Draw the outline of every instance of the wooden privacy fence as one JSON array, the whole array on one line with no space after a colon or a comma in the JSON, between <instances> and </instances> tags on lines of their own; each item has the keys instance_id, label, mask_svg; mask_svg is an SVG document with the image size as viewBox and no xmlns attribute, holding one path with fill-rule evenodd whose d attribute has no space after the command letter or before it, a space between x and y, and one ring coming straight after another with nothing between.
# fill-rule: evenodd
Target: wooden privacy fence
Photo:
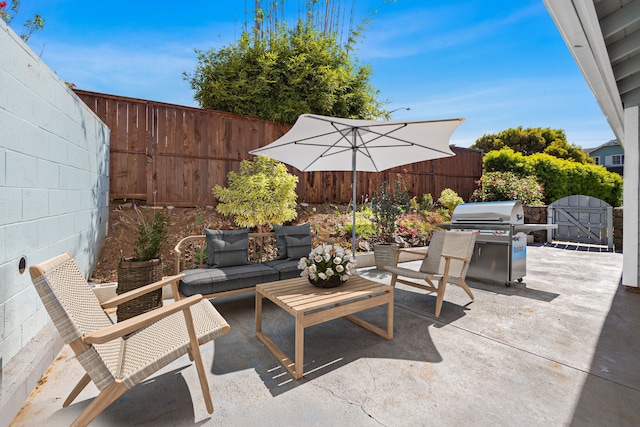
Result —
<instances>
[{"instance_id":1,"label":"wooden privacy fence","mask_svg":"<svg viewBox=\"0 0 640 427\"><path fill-rule=\"evenodd\" d=\"M287 132L291 126L227 113L77 90L76 94L111 128L110 163L110 198L115 199L144 199L148 204L182 206L214 205L216 201L211 189L216 185L227 186L227 172L239 170L240 161L253 158L248 152L268 144ZM451 188L466 200L470 197L482 172L482 153L477 150L453 147L456 156L447 158L410 164L378 173L357 172L357 186L360 202L373 193L384 179L391 181L400 175L406 180L411 196L431 193L436 200L443 188ZM298 202L317 203L348 203L352 196L350 172L301 172L287 165L290 172L300 178L297 190Z\"/></svg>"}]
</instances>

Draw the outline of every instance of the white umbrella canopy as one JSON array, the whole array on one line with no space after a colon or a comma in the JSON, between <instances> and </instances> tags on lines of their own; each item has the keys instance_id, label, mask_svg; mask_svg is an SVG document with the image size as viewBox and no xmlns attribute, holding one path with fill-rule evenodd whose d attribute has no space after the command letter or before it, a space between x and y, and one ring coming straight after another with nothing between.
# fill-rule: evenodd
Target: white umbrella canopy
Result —
<instances>
[{"instance_id":1,"label":"white umbrella canopy","mask_svg":"<svg viewBox=\"0 0 640 427\"><path fill-rule=\"evenodd\" d=\"M355 254L356 173L357 171L370 172L378 172L401 165L456 155L449 149L449 140L454 131L465 119L459 118L436 120L406 121L376 121L340 118L309 114L302 114L297 120L293 127L284 135L275 141L263 147L250 151L251 154L265 156L293 166L302 171L353 171L353 226L352 247Z\"/></svg>"}]
</instances>

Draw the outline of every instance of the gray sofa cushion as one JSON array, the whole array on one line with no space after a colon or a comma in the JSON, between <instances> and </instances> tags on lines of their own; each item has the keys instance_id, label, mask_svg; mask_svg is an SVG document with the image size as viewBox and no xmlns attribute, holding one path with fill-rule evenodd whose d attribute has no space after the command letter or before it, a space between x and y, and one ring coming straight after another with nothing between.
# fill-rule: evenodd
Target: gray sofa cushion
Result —
<instances>
[{"instance_id":1,"label":"gray sofa cushion","mask_svg":"<svg viewBox=\"0 0 640 427\"><path fill-rule=\"evenodd\" d=\"M297 260L303 257L307 257L311 251L312 240L311 235L300 236L292 236L286 235L285 239L287 247L287 255L289 259L293 259Z\"/></svg>"},{"instance_id":2,"label":"gray sofa cushion","mask_svg":"<svg viewBox=\"0 0 640 427\"><path fill-rule=\"evenodd\" d=\"M263 262L264 265L268 266L278 272L279 276L279 280L283 280L300 277L301 270L298 269L298 259L291 259L281 260L275 259L277 260L272 260Z\"/></svg>"},{"instance_id":3,"label":"gray sofa cushion","mask_svg":"<svg viewBox=\"0 0 640 427\"><path fill-rule=\"evenodd\" d=\"M276 244L278 252L278 255L276 259L286 259L290 257L287 252L287 245L286 241L285 236L291 236L299 238L311 235L310 226L309 222L298 226L285 226L275 225L273 226L275 234Z\"/></svg>"},{"instance_id":4,"label":"gray sofa cushion","mask_svg":"<svg viewBox=\"0 0 640 427\"><path fill-rule=\"evenodd\" d=\"M244 265L248 263L248 228L237 230L211 230L205 228L205 232L207 249L207 263L209 267L218 267L218 268Z\"/></svg>"},{"instance_id":5,"label":"gray sofa cushion","mask_svg":"<svg viewBox=\"0 0 640 427\"><path fill-rule=\"evenodd\" d=\"M245 265L219 268L199 268L182 271L186 276L179 283L181 293L187 296L198 294L204 295L252 287L258 284L272 281L276 281L280 279L279 272L261 263L250 263Z\"/></svg>"}]
</instances>

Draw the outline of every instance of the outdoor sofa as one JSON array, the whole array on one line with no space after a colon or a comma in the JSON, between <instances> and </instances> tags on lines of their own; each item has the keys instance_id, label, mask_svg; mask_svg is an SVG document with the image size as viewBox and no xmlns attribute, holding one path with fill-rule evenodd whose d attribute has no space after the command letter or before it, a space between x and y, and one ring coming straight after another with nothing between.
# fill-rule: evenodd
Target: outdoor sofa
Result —
<instances>
[{"instance_id":1,"label":"outdoor sofa","mask_svg":"<svg viewBox=\"0 0 640 427\"><path fill-rule=\"evenodd\" d=\"M180 293L186 296L201 294L208 298L245 292L254 291L257 284L299 277L300 273L298 266L300 258L308 255L311 250L313 237L324 243L331 243L311 234L310 223L297 226L274 226L274 231L266 233L250 233L248 228L237 230L213 230L205 229L205 234L185 237L174 247L175 265L175 274L185 274L179 283ZM278 252L264 250L274 243Z\"/></svg>"}]
</instances>

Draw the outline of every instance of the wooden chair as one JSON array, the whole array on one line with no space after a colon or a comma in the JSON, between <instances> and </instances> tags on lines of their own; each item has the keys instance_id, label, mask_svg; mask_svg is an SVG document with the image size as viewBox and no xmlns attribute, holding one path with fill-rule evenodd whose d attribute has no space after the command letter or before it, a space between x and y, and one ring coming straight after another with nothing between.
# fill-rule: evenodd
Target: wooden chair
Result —
<instances>
[{"instance_id":1,"label":"wooden chair","mask_svg":"<svg viewBox=\"0 0 640 427\"><path fill-rule=\"evenodd\" d=\"M30 268L31 278L45 307L66 344L70 346L86 373L64 402L62 407L67 407L92 380L100 392L74 422L73 426L85 426L125 392L171 362L187 353L195 362L207 410L211 414L213 406L199 346L227 333L230 328L225 320L208 301L197 295L183 299L179 299L177 283L181 276L171 276L154 283L120 295L100 304L70 254L65 253ZM170 283L176 302L115 324L104 310L161 287Z\"/></svg>"},{"instance_id":2,"label":"wooden chair","mask_svg":"<svg viewBox=\"0 0 640 427\"><path fill-rule=\"evenodd\" d=\"M438 318L441 311L446 285L448 283L456 284L463 288L473 301L473 295L465 281L466 275L473 252L476 234L468 232L455 232L438 230L434 232L425 257L418 271L398 266L398 260L401 249L397 252L394 266L388 266L384 269L392 273L391 286L395 286L397 282L434 292L436 292L436 305L435 314ZM425 280L426 284L399 278L401 276L416 280ZM433 281L437 281L437 286Z\"/></svg>"}]
</instances>

